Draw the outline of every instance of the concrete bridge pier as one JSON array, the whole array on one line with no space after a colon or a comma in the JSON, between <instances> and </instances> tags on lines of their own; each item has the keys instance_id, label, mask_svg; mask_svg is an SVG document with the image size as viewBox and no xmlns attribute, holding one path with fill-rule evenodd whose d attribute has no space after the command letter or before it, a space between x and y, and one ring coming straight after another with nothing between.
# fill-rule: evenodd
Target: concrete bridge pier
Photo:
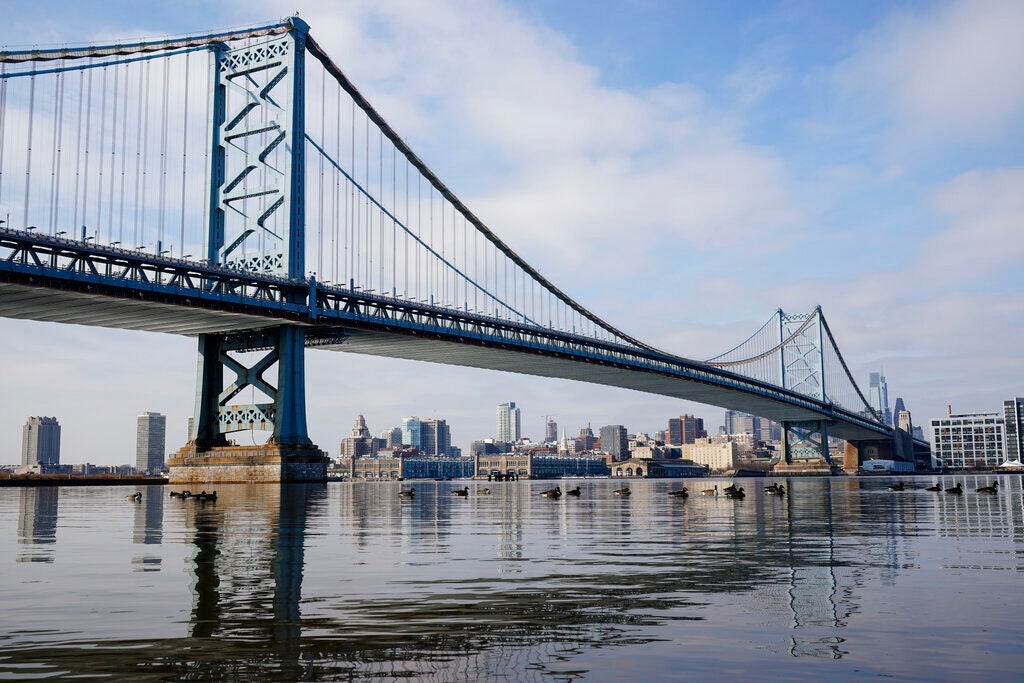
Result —
<instances>
[{"instance_id":1,"label":"concrete bridge pier","mask_svg":"<svg viewBox=\"0 0 1024 683\"><path fill-rule=\"evenodd\" d=\"M309 440L306 425L304 369L304 331L300 326L285 325L274 329L226 335L200 335L195 415L188 443L168 460L170 483L285 482L325 481L329 457ZM267 444L245 446L229 443L225 434L254 429L273 431ZM248 404L231 404L232 399L249 386L267 397L267 402ZM230 353L263 351L263 356L248 367ZM277 368L276 387L264 376L275 364ZM235 379L228 387L224 387L225 369L235 373Z\"/></svg>"},{"instance_id":2,"label":"concrete bridge pier","mask_svg":"<svg viewBox=\"0 0 1024 683\"><path fill-rule=\"evenodd\" d=\"M780 462L775 465L772 472L780 475L803 474L831 474L833 467L828 446L828 425L826 420L814 420L816 421L782 422L782 441L783 453Z\"/></svg>"}]
</instances>

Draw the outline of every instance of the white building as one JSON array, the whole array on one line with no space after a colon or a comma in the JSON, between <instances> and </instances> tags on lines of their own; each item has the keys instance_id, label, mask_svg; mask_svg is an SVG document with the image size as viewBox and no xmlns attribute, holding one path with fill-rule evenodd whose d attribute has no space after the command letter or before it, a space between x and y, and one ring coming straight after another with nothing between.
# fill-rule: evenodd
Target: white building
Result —
<instances>
[{"instance_id":1,"label":"white building","mask_svg":"<svg viewBox=\"0 0 1024 683\"><path fill-rule=\"evenodd\" d=\"M934 467L941 468L997 467L1005 461L1004 438L1004 417L998 413L952 414L951 409L947 409L947 417L930 420L932 435L932 458Z\"/></svg>"},{"instance_id":2,"label":"white building","mask_svg":"<svg viewBox=\"0 0 1024 683\"><path fill-rule=\"evenodd\" d=\"M499 442L509 443L518 441L521 437L521 417L520 410L516 405L514 401L497 406L496 415L496 431L495 440Z\"/></svg>"},{"instance_id":3,"label":"white building","mask_svg":"<svg viewBox=\"0 0 1024 683\"><path fill-rule=\"evenodd\" d=\"M738 468L740 449L739 445L735 440L722 443L703 443L687 444L682 447L682 457L691 460L696 463L708 466L711 471L724 471Z\"/></svg>"}]
</instances>

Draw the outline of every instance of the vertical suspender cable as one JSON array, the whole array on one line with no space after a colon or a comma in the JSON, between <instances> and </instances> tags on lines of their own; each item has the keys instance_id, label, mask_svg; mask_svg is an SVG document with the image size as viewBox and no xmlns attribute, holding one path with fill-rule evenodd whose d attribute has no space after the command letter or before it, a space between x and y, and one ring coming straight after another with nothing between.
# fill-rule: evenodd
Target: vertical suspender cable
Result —
<instances>
[{"instance_id":1,"label":"vertical suspender cable","mask_svg":"<svg viewBox=\"0 0 1024 683\"><path fill-rule=\"evenodd\" d=\"M160 160L159 196L158 241L157 254L159 257L165 237L166 209L167 159L168 121L168 79L169 61L166 57L163 61L163 76L161 100Z\"/></svg>"},{"instance_id":2,"label":"vertical suspender cable","mask_svg":"<svg viewBox=\"0 0 1024 683\"><path fill-rule=\"evenodd\" d=\"M31 164L34 113L35 87L36 77L34 71L30 78L29 114L28 119L28 139L26 165L25 198L24 205L24 214L22 226L24 228L29 225L28 221L30 198Z\"/></svg>"},{"instance_id":3,"label":"vertical suspender cable","mask_svg":"<svg viewBox=\"0 0 1024 683\"><path fill-rule=\"evenodd\" d=\"M132 248L139 247L140 215L141 204L140 189L142 177L142 137L143 123L142 118L143 114L144 72L144 67L139 67L138 91L136 96L138 100L137 115L135 155L134 190L133 204L134 208L133 234Z\"/></svg>"},{"instance_id":4,"label":"vertical suspender cable","mask_svg":"<svg viewBox=\"0 0 1024 683\"><path fill-rule=\"evenodd\" d=\"M141 211L140 222L141 241L145 244L146 222L146 214L145 210L148 174L149 123L149 99L151 83L151 62L147 61L144 66L145 82L143 90L143 101L146 112L142 118L143 123L142 134L142 146L141 150L142 156L141 191L139 199L138 211Z\"/></svg>"},{"instance_id":5,"label":"vertical suspender cable","mask_svg":"<svg viewBox=\"0 0 1024 683\"><path fill-rule=\"evenodd\" d=\"M118 241L124 242L124 220L126 169L128 153L127 144L129 96L129 86L130 70L129 65L125 64L125 74L124 103L122 108L123 114L123 121L121 141L121 152L119 218Z\"/></svg>"},{"instance_id":6,"label":"vertical suspender cable","mask_svg":"<svg viewBox=\"0 0 1024 683\"><path fill-rule=\"evenodd\" d=\"M8 79L6 77L6 63L0 63L0 205L3 205L3 193L2 193L4 146L6 127L6 107Z\"/></svg>"},{"instance_id":7,"label":"vertical suspender cable","mask_svg":"<svg viewBox=\"0 0 1024 683\"><path fill-rule=\"evenodd\" d=\"M335 284L339 284L338 271L338 234L340 219L339 211L340 207L339 196L342 175L333 170L334 179L332 201L333 212L332 229L332 270L331 279ZM336 86L335 136L336 150L335 158L341 161L341 88Z\"/></svg>"},{"instance_id":8,"label":"vertical suspender cable","mask_svg":"<svg viewBox=\"0 0 1024 683\"><path fill-rule=\"evenodd\" d=\"M378 293L383 295L384 291L385 264L384 243L384 234L385 228L384 221L385 215L383 209L378 208L376 212L378 219L378 243L377 248L379 251L379 272ZM377 127L378 133L378 202L382 205L384 201L383 192L383 132Z\"/></svg>"},{"instance_id":9,"label":"vertical suspender cable","mask_svg":"<svg viewBox=\"0 0 1024 683\"><path fill-rule=\"evenodd\" d=\"M74 146L75 156L75 187L70 229L73 235L74 224L77 220L78 212L79 191L81 170L82 124L84 88L84 81L85 75L84 71L79 71L78 105L77 110L76 142Z\"/></svg>"},{"instance_id":10,"label":"vertical suspender cable","mask_svg":"<svg viewBox=\"0 0 1024 683\"><path fill-rule=\"evenodd\" d=\"M99 234L102 227L102 209L103 187L104 176L103 171L105 158L104 157L104 151L106 139L106 98L107 76L107 67L103 67L102 71L101 86L101 111L99 120L100 138L98 153L98 177L97 200L97 211L95 224L96 236L96 241L99 241Z\"/></svg>"},{"instance_id":11,"label":"vertical suspender cable","mask_svg":"<svg viewBox=\"0 0 1024 683\"><path fill-rule=\"evenodd\" d=\"M90 170L90 152L92 100L92 92L93 70L89 68L87 78L86 104L85 107L85 133L84 156L83 167L84 167L82 191L82 197L81 226L83 230L83 240L84 238L84 230L87 224L86 220L88 203L88 193ZM76 225L74 234L78 234Z\"/></svg>"},{"instance_id":12,"label":"vertical suspender cable","mask_svg":"<svg viewBox=\"0 0 1024 683\"><path fill-rule=\"evenodd\" d=\"M321 152L318 156L319 161L318 214L318 234L317 277L322 281L328 279L324 274L323 265L323 251L324 199L324 156ZM321 145L326 145L325 130L326 84L326 69L321 69L321 124L320 137Z\"/></svg>"},{"instance_id":13,"label":"vertical suspender cable","mask_svg":"<svg viewBox=\"0 0 1024 683\"><path fill-rule=\"evenodd\" d=\"M218 54L216 50L211 49L207 51L207 74L209 74L206 85L205 129L202 147L203 151L204 186L203 193L204 201L202 213L203 219L203 234L201 238L201 247L199 252L202 258L207 258L207 240L210 239L211 221L210 211L212 172L210 155L211 151L213 118L212 105L213 90L217 87L216 79Z\"/></svg>"},{"instance_id":14,"label":"vertical suspender cable","mask_svg":"<svg viewBox=\"0 0 1024 683\"><path fill-rule=\"evenodd\" d=\"M190 67L191 53L186 53L185 58L184 93L182 121L182 161L180 209L179 244L179 257L183 259L185 248L185 222L186 210L185 206L187 171L188 137L190 74Z\"/></svg>"},{"instance_id":15,"label":"vertical suspender cable","mask_svg":"<svg viewBox=\"0 0 1024 683\"><path fill-rule=\"evenodd\" d=\"M114 220L113 216L114 212L114 201L115 171L117 148L118 116L119 102L118 98L119 86L119 75L118 70L115 65L112 71L113 78L112 115L111 149L110 164L110 173L108 199L108 232L109 240L113 241Z\"/></svg>"},{"instance_id":16,"label":"vertical suspender cable","mask_svg":"<svg viewBox=\"0 0 1024 683\"><path fill-rule=\"evenodd\" d=\"M57 209L58 183L57 176L59 167L60 145L60 122L62 73L58 72L55 77L54 90L54 111L53 132L52 136L53 142L51 161L50 209L48 217L48 232L52 235L55 230Z\"/></svg>"},{"instance_id":17,"label":"vertical suspender cable","mask_svg":"<svg viewBox=\"0 0 1024 683\"><path fill-rule=\"evenodd\" d=\"M396 296L398 279L397 268L397 225L392 221L391 229L392 245L392 276L391 281L392 296ZM391 210L393 216L397 215L398 210L397 205L397 149L392 144L392 201Z\"/></svg>"}]
</instances>

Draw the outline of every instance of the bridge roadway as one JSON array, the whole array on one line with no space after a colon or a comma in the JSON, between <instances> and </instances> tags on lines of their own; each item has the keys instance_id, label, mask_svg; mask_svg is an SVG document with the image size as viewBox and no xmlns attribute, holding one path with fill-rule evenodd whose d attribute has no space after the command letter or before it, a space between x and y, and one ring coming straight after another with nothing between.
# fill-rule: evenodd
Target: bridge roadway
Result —
<instances>
[{"instance_id":1,"label":"bridge roadway","mask_svg":"<svg viewBox=\"0 0 1024 683\"><path fill-rule=\"evenodd\" d=\"M192 336L205 333L246 333L258 340L258 330L289 323L306 327L307 347L492 369L615 386L743 411L781 422L828 420L830 435L853 441L892 437L892 429L828 403L694 361L651 350L607 342L469 312L351 290L314 281L292 280L22 231L0 228L0 316Z\"/></svg>"}]
</instances>

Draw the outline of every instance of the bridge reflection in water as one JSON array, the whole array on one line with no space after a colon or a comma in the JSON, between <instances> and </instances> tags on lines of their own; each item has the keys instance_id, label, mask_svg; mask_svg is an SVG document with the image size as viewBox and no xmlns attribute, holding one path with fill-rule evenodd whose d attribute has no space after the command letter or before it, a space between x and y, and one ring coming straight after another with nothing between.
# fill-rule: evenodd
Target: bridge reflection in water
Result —
<instances>
[{"instance_id":1,"label":"bridge reflection in water","mask_svg":"<svg viewBox=\"0 0 1024 683\"><path fill-rule=\"evenodd\" d=\"M745 501L698 497L681 502L666 496L667 482L638 481L629 500L611 496L612 481L582 481L582 499L553 501L537 496L541 483L489 483L494 494L454 498L451 483L415 482L415 499L399 499L397 484L228 486L218 490L217 502L168 500L162 487L147 488L141 504L124 503L121 489L63 489L58 512L56 489L0 491L6 543L47 544L42 573L21 562L3 563L13 596L0 613L5 624L19 624L0 647L0 673L39 671L204 680L413 678L417 680L619 680L630 675L653 681L671 671L698 674L771 666L775 672L854 677L854 669L897 675L941 665L950 676L972 671L998 672L1008 659L954 650L951 640L983 627L1012 633L1012 615L997 612L999 586L1018 583L1024 537L1020 480L1008 478L997 496L889 492L883 480L817 479L793 480L786 498L763 495L753 479ZM957 628L925 636L905 624L941 622L943 590L972 601L957 611ZM167 637L131 636L112 625L119 620L162 623ZM883 668L878 653L891 652L897 627L902 663ZM28 604L62 612L60 624L44 623ZM77 526L75 535L58 531L63 524Z\"/></svg>"}]
</instances>

